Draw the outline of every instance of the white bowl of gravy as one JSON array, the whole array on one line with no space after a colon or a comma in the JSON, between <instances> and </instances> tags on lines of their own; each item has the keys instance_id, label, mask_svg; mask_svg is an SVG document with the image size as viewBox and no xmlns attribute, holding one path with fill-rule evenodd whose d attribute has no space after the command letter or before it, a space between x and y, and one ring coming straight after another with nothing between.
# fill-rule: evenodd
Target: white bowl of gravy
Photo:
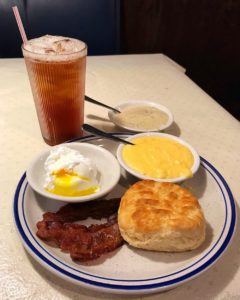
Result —
<instances>
[{"instance_id":1,"label":"white bowl of gravy","mask_svg":"<svg viewBox=\"0 0 240 300\"><path fill-rule=\"evenodd\" d=\"M143 132L160 131L165 129L169 127L173 122L173 116L170 110L166 107L160 104L148 101L131 101L122 103L115 107L120 113L115 112L111 109L108 113L109 119L117 126L121 128L129 131L138 132Z\"/></svg>"}]
</instances>

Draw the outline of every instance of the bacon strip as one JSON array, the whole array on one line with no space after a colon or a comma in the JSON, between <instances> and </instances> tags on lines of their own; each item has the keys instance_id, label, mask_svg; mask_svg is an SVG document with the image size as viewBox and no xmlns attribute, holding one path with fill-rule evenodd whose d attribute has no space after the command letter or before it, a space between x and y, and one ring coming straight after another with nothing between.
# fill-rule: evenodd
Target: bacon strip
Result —
<instances>
[{"instance_id":1,"label":"bacon strip","mask_svg":"<svg viewBox=\"0 0 240 300\"><path fill-rule=\"evenodd\" d=\"M116 214L121 199L113 199L111 200L104 200L73 204L68 204L55 213L48 212L43 214L43 220L37 223L37 236L43 240L53 242L63 251L69 252L72 259L80 261L85 261L95 259L99 257L103 254L114 250L123 244L123 240L121 236L117 222L117 218ZM95 219L108 218L107 222L103 224L87 226L73 223L74 222L88 218L89 216Z\"/></svg>"}]
</instances>

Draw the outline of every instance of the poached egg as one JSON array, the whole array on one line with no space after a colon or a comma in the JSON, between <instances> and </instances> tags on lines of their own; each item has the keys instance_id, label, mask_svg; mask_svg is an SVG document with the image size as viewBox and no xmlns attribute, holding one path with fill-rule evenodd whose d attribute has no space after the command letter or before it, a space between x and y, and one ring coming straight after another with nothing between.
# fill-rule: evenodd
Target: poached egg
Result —
<instances>
[{"instance_id":1,"label":"poached egg","mask_svg":"<svg viewBox=\"0 0 240 300\"><path fill-rule=\"evenodd\" d=\"M53 149L52 149L44 164L46 175L45 179L44 188L49 192L57 195L66 196L82 196L89 195L95 193L100 190L99 185L97 178L98 171L94 163L89 159L81 154L80 152L65 146L59 146Z\"/></svg>"}]
</instances>

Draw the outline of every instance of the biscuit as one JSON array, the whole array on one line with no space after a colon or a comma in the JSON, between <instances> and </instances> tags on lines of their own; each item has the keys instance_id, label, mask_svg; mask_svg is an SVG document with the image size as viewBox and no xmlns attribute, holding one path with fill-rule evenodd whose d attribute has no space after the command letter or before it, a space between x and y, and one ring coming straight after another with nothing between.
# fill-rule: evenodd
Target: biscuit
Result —
<instances>
[{"instance_id":1,"label":"biscuit","mask_svg":"<svg viewBox=\"0 0 240 300\"><path fill-rule=\"evenodd\" d=\"M122 197L118 213L118 222L121 234L124 240L134 247L150 250L172 252L180 252L194 249L200 246L205 239L205 219L202 211L197 199L186 189L172 183L166 183L156 182L152 180L143 180L136 183L129 188Z\"/></svg>"}]
</instances>

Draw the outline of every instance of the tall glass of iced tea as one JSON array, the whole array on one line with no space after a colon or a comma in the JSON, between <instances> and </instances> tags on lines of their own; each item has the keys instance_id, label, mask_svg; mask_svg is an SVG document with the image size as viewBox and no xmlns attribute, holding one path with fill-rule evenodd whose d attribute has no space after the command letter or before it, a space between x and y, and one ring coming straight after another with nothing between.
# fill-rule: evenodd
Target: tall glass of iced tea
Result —
<instances>
[{"instance_id":1,"label":"tall glass of iced tea","mask_svg":"<svg viewBox=\"0 0 240 300\"><path fill-rule=\"evenodd\" d=\"M55 145L70 139L78 137L82 135L82 127L84 115L85 76L86 70L86 63L87 47L85 43L76 39L57 36L46 35L35 39L30 40L22 46L22 49L28 73L36 109L39 122L43 138L48 145Z\"/></svg>"}]
</instances>

